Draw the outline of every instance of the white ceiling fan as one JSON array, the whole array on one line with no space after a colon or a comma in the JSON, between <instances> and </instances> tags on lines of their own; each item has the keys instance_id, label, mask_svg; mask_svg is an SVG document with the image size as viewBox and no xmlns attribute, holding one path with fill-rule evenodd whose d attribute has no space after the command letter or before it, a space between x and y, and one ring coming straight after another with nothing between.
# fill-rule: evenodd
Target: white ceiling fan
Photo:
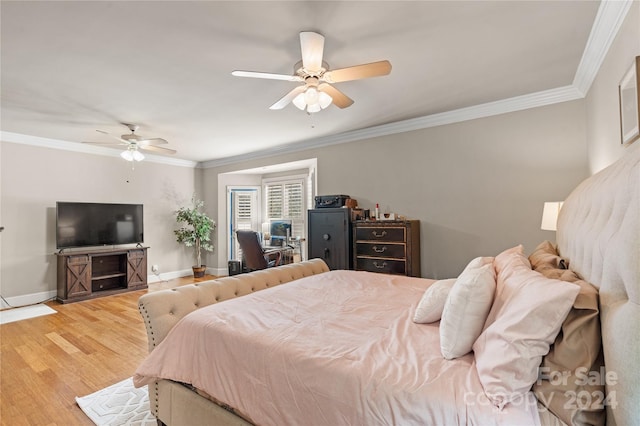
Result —
<instances>
[{"instance_id":1,"label":"white ceiling fan","mask_svg":"<svg viewBox=\"0 0 640 426\"><path fill-rule=\"evenodd\" d=\"M121 154L121 157L128 161L142 161L145 156L139 151L148 151L166 154L175 154L176 150L159 146L158 145L168 144L167 140L160 138L146 138L136 135L135 133L139 126L134 124L123 123L132 133L126 134L120 136L116 136L101 130L95 130L98 132L106 135L118 141L119 142L82 142L87 144L102 145L122 145L127 147Z\"/></svg>"},{"instance_id":2,"label":"white ceiling fan","mask_svg":"<svg viewBox=\"0 0 640 426\"><path fill-rule=\"evenodd\" d=\"M341 108L349 107L354 101L330 84L387 75L391 72L391 63L386 60L333 70L329 70L329 65L323 61L324 42L325 38L321 34L314 32L300 32L300 39L302 60L294 65L294 74L290 75L238 70L232 72L233 76L281 80L305 83L292 90L270 107L271 110L281 109L292 102L297 107L310 113L317 112L327 107L332 103Z\"/></svg>"}]
</instances>

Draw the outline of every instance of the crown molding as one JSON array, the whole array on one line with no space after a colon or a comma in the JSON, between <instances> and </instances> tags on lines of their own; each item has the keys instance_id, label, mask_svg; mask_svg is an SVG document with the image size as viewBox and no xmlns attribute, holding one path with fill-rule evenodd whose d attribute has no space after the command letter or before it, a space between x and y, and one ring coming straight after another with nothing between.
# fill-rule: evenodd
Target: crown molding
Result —
<instances>
[{"instance_id":1,"label":"crown molding","mask_svg":"<svg viewBox=\"0 0 640 426\"><path fill-rule=\"evenodd\" d=\"M109 148L54 139L3 131L0 131L0 140L4 142L21 144L46 148L58 149L62 150L120 158L120 151ZM175 166L194 168L197 166L197 162L186 160L166 157L145 153L144 161L149 162Z\"/></svg>"},{"instance_id":2,"label":"crown molding","mask_svg":"<svg viewBox=\"0 0 640 426\"><path fill-rule=\"evenodd\" d=\"M573 85L585 96L586 96L605 58L607 53L626 17L634 0L616 1L606 0L601 2L593 26L580 62L574 78Z\"/></svg>"},{"instance_id":3,"label":"crown molding","mask_svg":"<svg viewBox=\"0 0 640 426\"><path fill-rule=\"evenodd\" d=\"M300 151L327 146L418 130L482 118L579 99L585 97L572 85L487 103L417 118L332 135L301 141L240 155L198 163L198 168L210 168L287 153Z\"/></svg>"}]
</instances>

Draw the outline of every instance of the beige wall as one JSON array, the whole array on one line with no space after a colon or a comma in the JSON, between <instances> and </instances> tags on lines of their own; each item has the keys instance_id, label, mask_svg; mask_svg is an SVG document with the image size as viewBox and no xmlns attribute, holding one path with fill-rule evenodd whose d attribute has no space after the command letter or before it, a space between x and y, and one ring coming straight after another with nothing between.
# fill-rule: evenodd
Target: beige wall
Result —
<instances>
[{"instance_id":1,"label":"beige wall","mask_svg":"<svg viewBox=\"0 0 640 426\"><path fill-rule=\"evenodd\" d=\"M203 177L209 199L220 203L223 197L213 195L220 173L310 158L318 158L318 194L347 194L358 200L360 206L371 209L378 202L383 209L421 220L422 276L438 278L456 276L470 259L479 255L490 255L521 242L531 251L542 240L555 238L554 233L539 230L543 202L562 200L574 186L588 175L586 151L586 131L584 101L575 101L451 125L337 145L237 164L205 169ZM225 206L216 206L215 211L222 212ZM224 265L225 258L217 260Z\"/></svg>"},{"instance_id":2,"label":"beige wall","mask_svg":"<svg viewBox=\"0 0 640 426\"><path fill-rule=\"evenodd\" d=\"M160 268L160 273L188 269L193 264L192 254L176 243L172 231L175 227L173 212L178 206L189 201L194 189L195 169L187 167L171 166L144 161L135 165L135 170L131 170L131 164L119 158L2 142L1 171L1 215L6 229L1 236L2 252L1 267L2 283L1 294L6 298L28 295L45 296L56 290L55 227L55 213L56 201L66 201L140 203L144 204L145 245L150 247L148 254L149 275L151 266L156 263Z\"/></svg>"},{"instance_id":3,"label":"beige wall","mask_svg":"<svg viewBox=\"0 0 640 426\"><path fill-rule=\"evenodd\" d=\"M625 147L621 145L618 85L622 77L634 61L636 56L640 56L640 1L634 1L626 17L624 22L608 52L596 78L587 96L587 117L589 165L591 173L595 173L625 154Z\"/></svg>"}]
</instances>

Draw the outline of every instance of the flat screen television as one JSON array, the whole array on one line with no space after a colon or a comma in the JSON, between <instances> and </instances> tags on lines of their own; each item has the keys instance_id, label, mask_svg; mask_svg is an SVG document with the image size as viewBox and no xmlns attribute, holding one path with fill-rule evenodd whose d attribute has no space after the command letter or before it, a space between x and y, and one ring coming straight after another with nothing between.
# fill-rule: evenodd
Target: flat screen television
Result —
<instances>
[{"instance_id":1,"label":"flat screen television","mask_svg":"<svg viewBox=\"0 0 640 426\"><path fill-rule=\"evenodd\" d=\"M56 202L56 245L58 249L68 248L142 243L144 239L143 218L143 204L84 203L80 202Z\"/></svg>"},{"instance_id":2,"label":"flat screen television","mask_svg":"<svg viewBox=\"0 0 640 426\"><path fill-rule=\"evenodd\" d=\"M279 247L287 245L291 234L292 220L270 220L270 229L271 241L270 245Z\"/></svg>"}]
</instances>

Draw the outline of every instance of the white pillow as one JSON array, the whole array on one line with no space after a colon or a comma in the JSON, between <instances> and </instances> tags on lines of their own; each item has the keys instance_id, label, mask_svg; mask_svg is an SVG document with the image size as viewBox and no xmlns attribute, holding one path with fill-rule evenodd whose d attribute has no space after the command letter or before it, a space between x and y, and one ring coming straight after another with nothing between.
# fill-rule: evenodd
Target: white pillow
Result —
<instances>
[{"instance_id":1,"label":"white pillow","mask_svg":"<svg viewBox=\"0 0 640 426\"><path fill-rule=\"evenodd\" d=\"M494 269L492 257L480 257L471 261L456 281L446 301L442 315L440 326L440 342L442 355L446 359L452 359L460 357L470 352L473 344L481 333L487 317L492 305L496 286Z\"/></svg>"},{"instance_id":2,"label":"white pillow","mask_svg":"<svg viewBox=\"0 0 640 426\"><path fill-rule=\"evenodd\" d=\"M473 345L478 375L486 395L493 404L501 409L510 401L521 401L538 377L538 370L543 356L547 354L559 331L580 290L578 285L545 277L539 273L531 270L530 264L520 250L508 250L495 257L498 284L495 300L487 319L485 329Z\"/></svg>"},{"instance_id":3,"label":"white pillow","mask_svg":"<svg viewBox=\"0 0 640 426\"><path fill-rule=\"evenodd\" d=\"M416 309L413 320L416 323L431 323L440 320L447 297L456 280L455 278L453 279L440 280L433 283L424 293Z\"/></svg>"}]
</instances>

